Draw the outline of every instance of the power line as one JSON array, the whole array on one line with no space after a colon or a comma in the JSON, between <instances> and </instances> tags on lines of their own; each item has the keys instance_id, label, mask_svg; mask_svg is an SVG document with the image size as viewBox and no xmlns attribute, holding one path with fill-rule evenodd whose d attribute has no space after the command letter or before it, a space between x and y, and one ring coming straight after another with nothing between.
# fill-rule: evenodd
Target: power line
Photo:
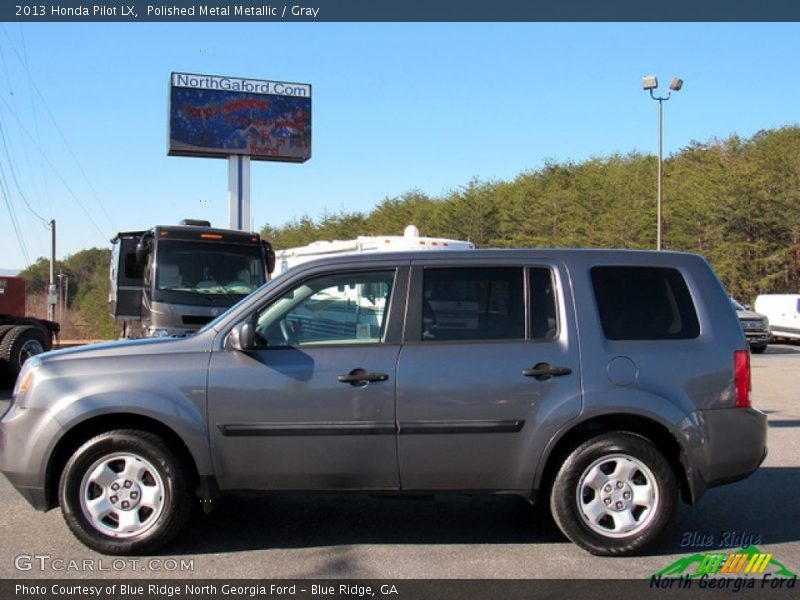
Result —
<instances>
[{"instance_id":1,"label":"power line","mask_svg":"<svg viewBox=\"0 0 800 600\"><path fill-rule=\"evenodd\" d=\"M7 63L5 59L5 56L2 50L2 46L0 46L0 62L2 62L4 72L8 85L11 95L13 95L13 90Z\"/></svg>"},{"instance_id":2,"label":"power line","mask_svg":"<svg viewBox=\"0 0 800 600\"><path fill-rule=\"evenodd\" d=\"M12 106L18 97L15 95L14 88L9 70L8 64L5 58L5 54L3 51L2 45L0 43L0 62L2 62L4 72L12 102ZM45 198L50 211L52 213L52 208L47 189L47 181L45 177L42 177L42 183L44 186ZM23 157L26 163L29 163L26 147L23 145L21 149ZM42 171L44 175L44 164L42 160Z\"/></svg>"},{"instance_id":3,"label":"power line","mask_svg":"<svg viewBox=\"0 0 800 600\"><path fill-rule=\"evenodd\" d=\"M27 76L30 99L30 107L33 118L34 131L37 144L41 144L41 138L38 120L38 113L33 92L33 83L28 63L28 58L23 25L21 21L19 24L19 33L23 57L19 56L12 41L11 46L13 50L22 64ZM42 175L42 182L44 189L44 196L50 209L50 213L52 213L52 206L50 201L44 162L40 163ZM11 41L7 33L6 36Z\"/></svg>"},{"instance_id":4,"label":"power line","mask_svg":"<svg viewBox=\"0 0 800 600\"><path fill-rule=\"evenodd\" d=\"M114 231L118 229L111 218L105 207L105 205L100 199L89 178L51 111L48 104L43 95L36 85L31 74L26 60L21 57L9 35L5 28L0 27L11 45L11 48L18 60L25 70L31 89L36 92L61 139L73 159L102 212L108 222ZM37 138L38 136L38 124L37 126ZM32 101L32 105L36 104Z\"/></svg>"},{"instance_id":5,"label":"power line","mask_svg":"<svg viewBox=\"0 0 800 600\"><path fill-rule=\"evenodd\" d=\"M34 145L36 149L52 170L55 175L61 182L77 204L86 216L89 221L95 228L104 240L108 239L108 234L103 232L89 212L69 185L43 150L35 141L28 130L24 126L19 118L12 110L5 98L0 97L0 100L11 112L21 129Z\"/></svg>"},{"instance_id":6,"label":"power line","mask_svg":"<svg viewBox=\"0 0 800 600\"><path fill-rule=\"evenodd\" d=\"M0 160L0 192L2 193L9 215L11 223L21 251L27 265L31 264L30 258L22 235L20 230L18 221L12 204L10 200L10 195L7 189L5 173L3 168L3 164Z\"/></svg>"},{"instance_id":7,"label":"power line","mask_svg":"<svg viewBox=\"0 0 800 600\"><path fill-rule=\"evenodd\" d=\"M33 208L28 201L19 183L8 148L1 118L0 120L0 140L2 143L7 159L10 172L19 194L29 211L40 220L41 220L46 227L49 227L49 221L43 217L35 210Z\"/></svg>"}]
</instances>

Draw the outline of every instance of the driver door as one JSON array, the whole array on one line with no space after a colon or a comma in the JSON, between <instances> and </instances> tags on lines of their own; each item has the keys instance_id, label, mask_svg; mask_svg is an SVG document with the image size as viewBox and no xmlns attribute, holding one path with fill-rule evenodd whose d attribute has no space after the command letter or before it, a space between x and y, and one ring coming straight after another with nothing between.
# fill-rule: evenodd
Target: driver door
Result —
<instances>
[{"instance_id":1,"label":"driver door","mask_svg":"<svg viewBox=\"0 0 800 600\"><path fill-rule=\"evenodd\" d=\"M208 403L211 446L218 483L222 489L303 490L390 490L399 488L395 415L395 378L399 349L399 328L389 324L402 316L403 294L398 291L396 268L324 274L300 281L253 314L259 348L251 352L225 350L212 354L209 372ZM398 330L397 340L390 331Z\"/></svg>"}]
</instances>

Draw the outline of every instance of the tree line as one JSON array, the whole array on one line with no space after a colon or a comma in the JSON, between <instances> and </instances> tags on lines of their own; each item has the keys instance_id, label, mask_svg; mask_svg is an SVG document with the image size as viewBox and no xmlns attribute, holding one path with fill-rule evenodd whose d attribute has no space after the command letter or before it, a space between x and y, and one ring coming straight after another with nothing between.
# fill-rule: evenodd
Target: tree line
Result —
<instances>
[{"instance_id":1,"label":"tree line","mask_svg":"<svg viewBox=\"0 0 800 600\"><path fill-rule=\"evenodd\" d=\"M299 217L280 226L266 225L260 231L278 250L324 239L351 239L358 235L400 235L408 224L417 224L423 235L471 240L479 247L589 247L653 249L656 242L656 156L633 153L592 158L581 162L547 162L539 169L523 172L510 182L473 180L436 198L414 189L396 198L385 197L371 212L346 211ZM745 302L752 302L758 293L800 292L800 125L758 132L747 140L736 135L726 138L694 143L664 160L663 249L696 252L706 256L732 295ZM109 249L92 248L67 257L55 267L70 275L70 305L79 311L93 337L114 337L114 323L107 314ZM29 293L45 293L49 264L43 257L20 274L27 278Z\"/></svg>"},{"instance_id":2,"label":"tree line","mask_svg":"<svg viewBox=\"0 0 800 600\"><path fill-rule=\"evenodd\" d=\"M109 339L117 337L116 326L112 318L108 315L107 304L109 285L108 271L111 253L111 249L89 248L56 261L55 270L56 275L61 275L62 288L59 295L59 307L62 301L66 304L66 312L58 310L57 316L62 322L62 338L86 338ZM45 317L46 305L40 301L48 292L50 264L48 258L41 257L19 274L26 279L28 314L34 316Z\"/></svg>"},{"instance_id":3,"label":"tree line","mask_svg":"<svg viewBox=\"0 0 800 600\"><path fill-rule=\"evenodd\" d=\"M482 247L589 247L651 249L656 245L656 187L657 157L632 153L593 158L582 162L548 162L540 169L524 172L511 181L472 181L437 198L414 190L395 198L386 198L368 213L344 211L315 218L304 216L278 227L266 226L260 232L279 249L307 244L319 239L348 239L361 235L400 234L409 223L419 226L423 235L467 239ZM694 143L664 160L663 249L702 253L710 262L730 292L745 302L752 302L758 293L800 292L800 126L758 132L747 140L737 136Z\"/></svg>"}]
</instances>

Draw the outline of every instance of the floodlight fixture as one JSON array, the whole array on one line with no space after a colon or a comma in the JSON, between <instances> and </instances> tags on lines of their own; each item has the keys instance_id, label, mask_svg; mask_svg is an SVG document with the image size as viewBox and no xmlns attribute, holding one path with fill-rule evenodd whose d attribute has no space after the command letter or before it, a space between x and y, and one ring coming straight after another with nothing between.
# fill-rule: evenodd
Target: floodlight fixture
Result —
<instances>
[{"instance_id":1,"label":"floodlight fixture","mask_svg":"<svg viewBox=\"0 0 800 600\"><path fill-rule=\"evenodd\" d=\"M654 91L658 86L658 81L656 75L649 75L642 78L642 86L645 91L648 91L652 99L657 101L659 105L658 136L657 208L657 221L656 250L662 250L662 211L663 179L662 175L663 167L663 103L671 98L671 93L680 91L683 85L683 80L677 77L672 78L666 97L656 96Z\"/></svg>"},{"instance_id":2,"label":"floodlight fixture","mask_svg":"<svg viewBox=\"0 0 800 600\"><path fill-rule=\"evenodd\" d=\"M658 86L657 76L653 75L649 75L642 78L642 86L645 91L650 91L656 89Z\"/></svg>"}]
</instances>

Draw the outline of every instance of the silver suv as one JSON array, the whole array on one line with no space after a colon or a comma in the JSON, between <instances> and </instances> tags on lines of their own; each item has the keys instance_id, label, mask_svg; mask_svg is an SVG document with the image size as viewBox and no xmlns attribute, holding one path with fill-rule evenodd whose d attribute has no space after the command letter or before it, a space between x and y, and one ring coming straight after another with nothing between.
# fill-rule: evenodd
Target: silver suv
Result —
<instances>
[{"instance_id":1,"label":"silver suv","mask_svg":"<svg viewBox=\"0 0 800 600\"><path fill-rule=\"evenodd\" d=\"M111 343L45 354L27 361L0 427L0 470L37 510L60 506L68 526L83 543L106 554L149 553L176 536L196 503L211 507L221 493L244 490L397 493L511 493L549 506L560 529L573 541L594 554L621 555L638 551L660 537L679 499L694 504L708 488L747 477L766 455L766 415L751 407L749 351L726 293L706 261L697 255L660 252L568 250L493 250L484 251L341 256L305 264L261 287L192 337Z\"/></svg>"}]
</instances>

